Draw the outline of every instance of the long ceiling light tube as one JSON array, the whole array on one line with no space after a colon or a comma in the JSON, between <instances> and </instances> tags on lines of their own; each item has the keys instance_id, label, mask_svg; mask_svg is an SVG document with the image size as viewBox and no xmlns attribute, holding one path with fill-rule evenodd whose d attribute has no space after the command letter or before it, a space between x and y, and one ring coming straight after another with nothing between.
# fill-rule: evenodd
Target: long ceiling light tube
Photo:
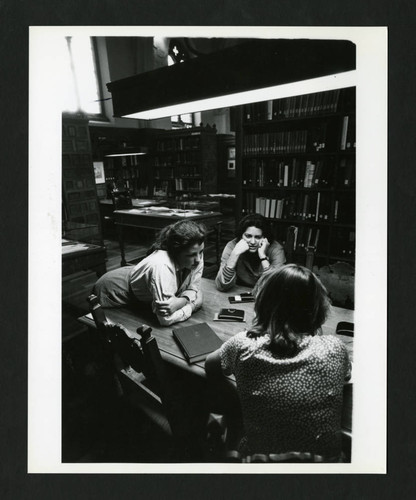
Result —
<instances>
[{"instance_id":1,"label":"long ceiling light tube","mask_svg":"<svg viewBox=\"0 0 416 500\"><path fill-rule=\"evenodd\" d=\"M252 40L226 49L170 66L164 67L108 83L107 87L112 95L114 116L138 119L154 119L188 113L222 108L294 95L299 95L355 85L356 55L356 46L349 40L340 40L274 39L276 40Z\"/></svg>"},{"instance_id":2,"label":"long ceiling light tube","mask_svg":"<svg viewBox=\"0 0 416 500\"><path fill-rule=\"evenodd\" d=\"M151 120L171 116L223 108L287 97L308 94L325 90L333 90L357 85L356 84L356 70L333 75L286 84L226 95L177 104L123 115L124 118L140 119Z\"/></svg>"}]
</instances>

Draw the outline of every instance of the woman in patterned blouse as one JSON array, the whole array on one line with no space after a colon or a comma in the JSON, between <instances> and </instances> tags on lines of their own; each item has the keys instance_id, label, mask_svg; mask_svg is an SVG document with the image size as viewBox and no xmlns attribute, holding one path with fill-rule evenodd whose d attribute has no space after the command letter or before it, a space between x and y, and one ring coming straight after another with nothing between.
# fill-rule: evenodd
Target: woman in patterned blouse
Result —
<instances>
[{"instance_id":1,"label":"woman in patterned blouse","mask_svg":"<svg viewBox=\"0 0 416 500\"><path fill-rule=\"evenodd\" d=\"M321 455L329 459L337 459L341 452L341 416L344 381L350 378L350 365L346 348L342 341L334 336L321 334L321 327L327 316L329 305L326 290L314 274L306 268L293 264L289 264L264 276L259 287L255 304L255 318L251 329L234 336L208 357L205 365L208 376L216 376L220 373L227 375L234 374L242 410L245 434L240 451L247 454L262 453L308 452Z\"/></svg>"}]
</instances>

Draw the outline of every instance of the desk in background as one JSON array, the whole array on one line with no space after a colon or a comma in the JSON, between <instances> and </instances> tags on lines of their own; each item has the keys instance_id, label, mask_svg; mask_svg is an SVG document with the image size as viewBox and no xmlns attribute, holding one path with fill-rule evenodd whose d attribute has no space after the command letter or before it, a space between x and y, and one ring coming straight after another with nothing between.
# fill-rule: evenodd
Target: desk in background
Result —
<instances>
[{"instance_id":1,"label":"desk in background","mask_svg":"<svg viewBox=\"0 0 416 500\"><path fill-rule=\"evenodd\" d=\"M90 270L95 271L98 277L106 272L106 251L105 247L77 241L62 239L62 276L66 276L79 271Z\"/></svg>"},{"instance_id":2,"label":"desk in background","mask_svg":"<svg viewBox=\"0 0 416 500\"><path fill-rule=\"evenodd\" d=\"M172 326L165 327L160 325L149 309L141 311L127 308L116 308L112 309L106 308L104 313L111 322L122 324L132 337L138 338L136 331L137 327L143 323L151 326L153 330L152 334L156 338L163 359L167 362L201 377L205 377L204 361L192 365L187 362L172 335ZM250 290L244 287L235 287L228 293L219 292L216 288L213 280L202 278L201 283L201 288L204 298L202 308L196 312L185 322L177 324L183 326L206 322L224 342L239 332L250 327L254 313L254 303L244 303L238 304L238 308L246 311L246 323L213 321L214 314L228 303L228 296ZM339 321L346 321L353 322L354 311L333 307L330 315L323 327L323 334L335 334L336 326ZM351 432L352 408L352 383L346 383L344 391L343 429ZM353 338L337 335L345 344L349 353L351 361L353 360ZM81 317L80 321L90 327L95 328L95 323L89 315Z\"/></svg>"},{"instance_id":3,"label":"desk in background","mask_svg":"<svg viewBox=\"0 0 416 500\"><path fill-rule=\"evenodd\" d=\"M119 229L119 240L121 256L121 266L126 266L124 243L124 238L123 227L130 227L159 230L180 220L192 220L203 223L209 229L214 229L216 236L216 248L217 262L219 262L220 256L222 214L219 212L173 209L158 207L151 207L147 208L136 208L124 210L116 210L113 214L114 220Z\"/></svg>"}]
</instances>

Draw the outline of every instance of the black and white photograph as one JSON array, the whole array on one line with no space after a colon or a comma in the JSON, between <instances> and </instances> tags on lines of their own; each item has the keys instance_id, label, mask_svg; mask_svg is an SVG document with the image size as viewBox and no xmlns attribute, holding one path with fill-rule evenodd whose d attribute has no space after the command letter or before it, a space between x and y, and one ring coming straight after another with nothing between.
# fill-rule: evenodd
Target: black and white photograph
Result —
<instances>
[{"instance_id":1,"label":"black and white photograph","mask_svg":"<svg viewBox=\"0 0 416 500\"><path fill-rule=\"evenodd\" d=\"M210 473L386 473L386 354L387 30L383 27L70 27L30 27L29 92L29 319L28 472Z\"/></svg>"}]
</instances>

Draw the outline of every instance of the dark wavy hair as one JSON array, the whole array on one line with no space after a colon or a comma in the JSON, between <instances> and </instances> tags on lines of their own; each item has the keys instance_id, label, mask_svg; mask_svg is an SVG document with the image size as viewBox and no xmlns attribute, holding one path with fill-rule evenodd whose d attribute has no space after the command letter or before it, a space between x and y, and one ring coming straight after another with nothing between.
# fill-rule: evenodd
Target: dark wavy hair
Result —
<instances>
[{"instance_id":1,"label":"dark wavy hair","mask_svg":"<svg viewBox=\"0 0 416 500\"><path fill-rule=\"evenodd\" d=\"M207 231L204 225L193 221L183 220L170 225L162 229L158 235L156 240L148 252L149 254L156 250L166 250L171 256L175 257L183 250L195 244L201 245L205 240Z\"/></svg>"},{"instance_id":2,"label":"dark wavy hair","mask_svg":"<svg viewBox=\"0 0 416 500\"><path fill-rule=\"evenodd\" d=\"M270 243L274 240L274 236L270 226L267 221L266 217L256 213L246 215L240 220L235 233L236 240L240 240L248 227L252 227L253 226L262 230L263 237L267 238Z\"/></svg>"},{"instance_id":3,"label":"dark wavy hair","mask_svg":"<svg viewBox=\"0 0 416 500\"><path fill-rule=\"evenodd\" d=\"M295 355L298 349L299 334L315 335L319 331L327 316L330 305L326 290L317 277L307 268L294 264L289 264L265 274L261 280L255 303L255 316L253 327L247 333L248 337L254 338L268 334L270 338L270 350L281 357L290 357Z\"/></svg>"}]
</instances>

